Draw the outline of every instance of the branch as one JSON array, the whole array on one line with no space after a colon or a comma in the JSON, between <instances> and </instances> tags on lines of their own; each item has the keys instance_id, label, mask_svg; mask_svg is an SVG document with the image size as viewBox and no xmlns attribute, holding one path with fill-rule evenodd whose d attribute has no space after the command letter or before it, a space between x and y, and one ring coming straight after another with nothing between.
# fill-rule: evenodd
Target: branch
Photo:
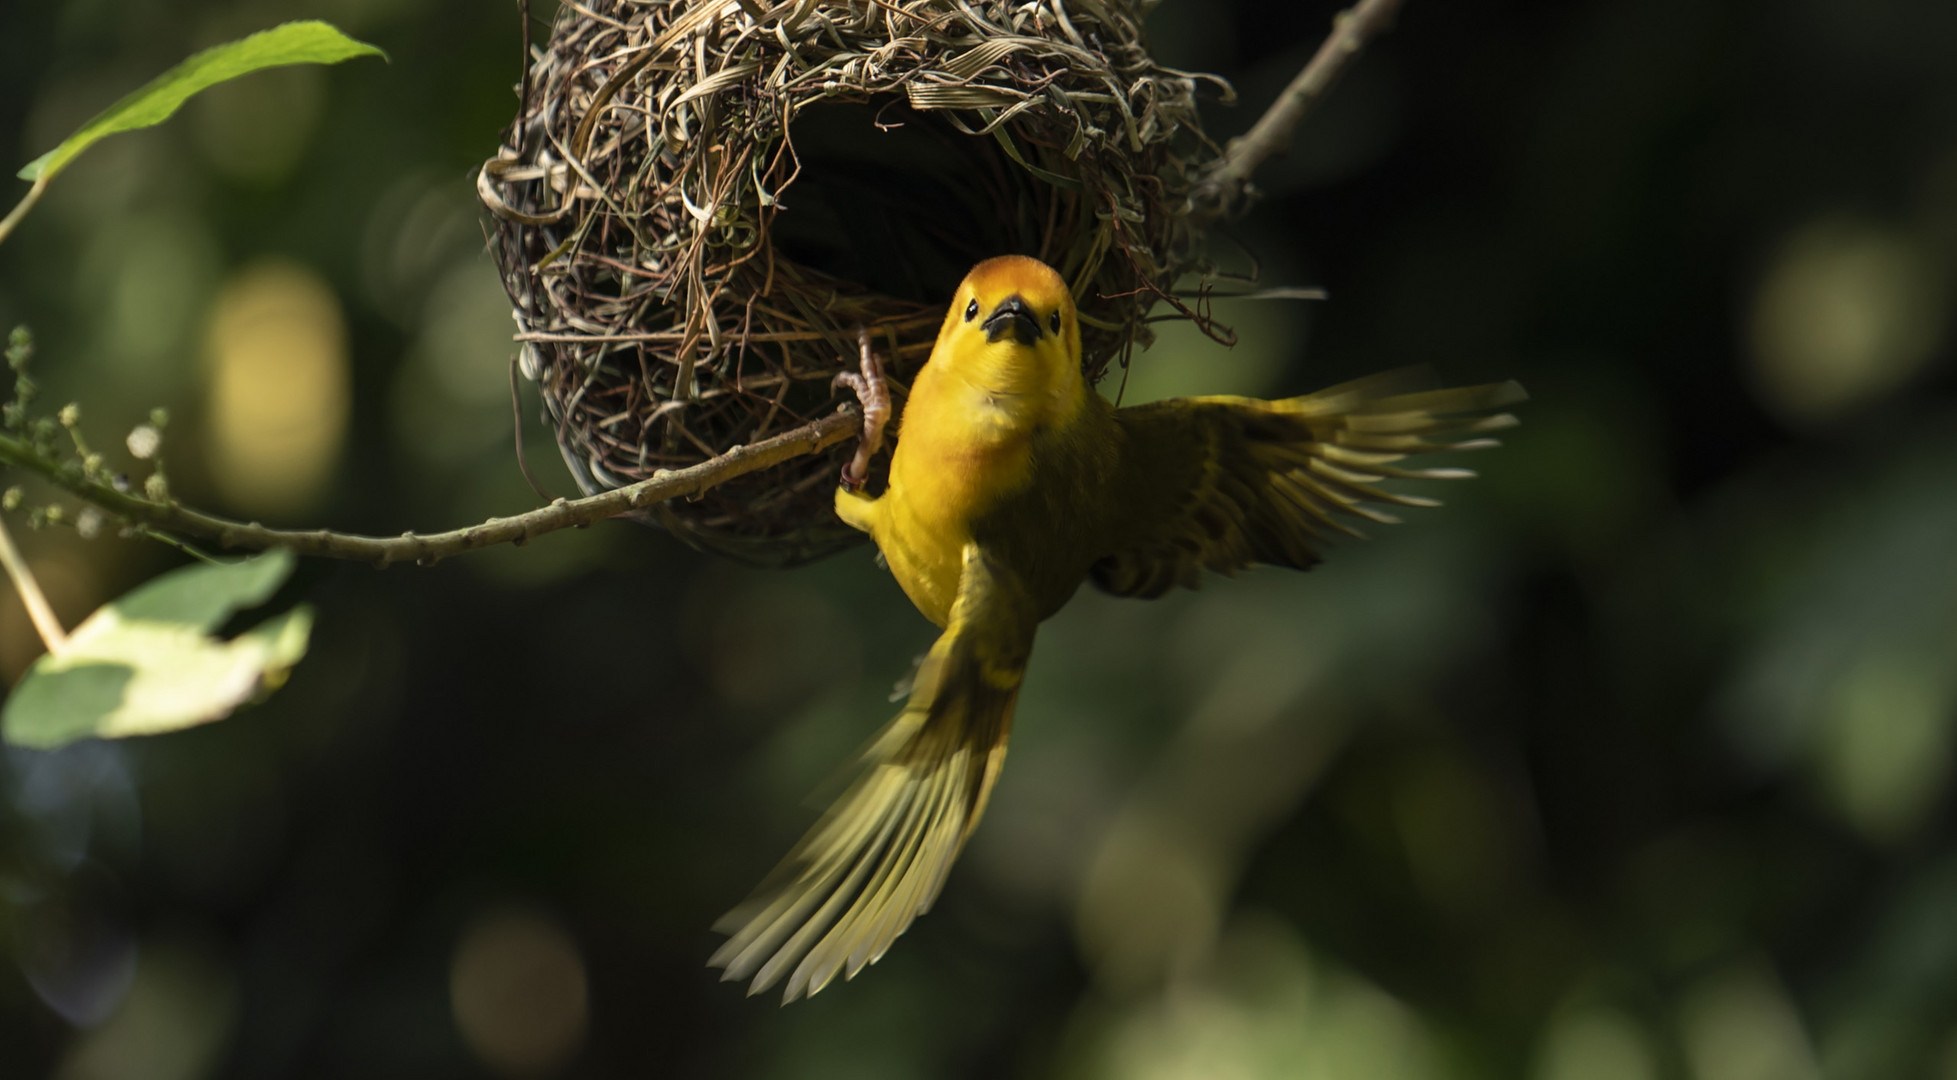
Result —
<instances>
[{"instance_id":1,"label":"branch","mask_svg":"<svg viewBox=\"0 0 1957 1080\"><path fill-rule=\"evenodd\" d=\"M49 177L48 173L43 173L34 182L29 190L6 217L0 221L0 241L4 241L18 224L38 201L46 188Z\"/></svg>"},{"instance_id":2,"label":"branch","mask_svg":"<svg viewBox=\"0 0 1957 1080\"><path fill-rule=\"evenodd\" d=\"M1244 212L1257 197L1250 176L1264 161L1287 148L1298 125L1349 63L1371 39L1384 30L1396 14L1402 0L1361 0L1335 17L1332 32L1306 66L1245 135L1231 141L1223 155L1212 164L1190 193L1186 217L1200 227Z\"/></svg>"},{"instance_id":3,"label":"branch","mask_svg":"<svg viewBox=\"0 0 1957 1080\"><path fill-rule=\"evenodd\" d=\"M0 565L12 582L20 599L49 653L59 654L66 647L67 635L5 525L4 521L0 521Z\"/></svg>"},{"instance_id":4,"label":"branch","mask_svg":"<svg viewBox=\"0 0 1957 1080\"><path fill-rule=\"evenodd\" d=\"M280 530L205 514L171 500L166 503L143 499L86 476L81 467L39 455L30 443L0 434L0 462L33 470L57 486L118 517L174 534L206 538L229 550L263 550L282 546L298 554L366 561L383 568L392 563L410 561L426 566L447 557L508 542L521 545L537 536L568 527L588 525L673 498L692 495L739 476L835 445L857 435L861 416L853 409L847 409L750 446L736 447L708 461L677 471L661 470L648 480L578 500L558 499L535 510L460 529L425 535L408 532L389 538L316 530Z\"/></svg>"}]
</instances>

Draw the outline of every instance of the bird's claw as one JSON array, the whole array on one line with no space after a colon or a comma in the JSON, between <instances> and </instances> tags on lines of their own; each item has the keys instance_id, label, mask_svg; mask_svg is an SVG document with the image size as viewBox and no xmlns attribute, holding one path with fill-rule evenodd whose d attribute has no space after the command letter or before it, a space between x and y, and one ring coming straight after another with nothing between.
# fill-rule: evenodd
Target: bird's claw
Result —
<instances>
[{"instance_id":1,"label":"bird's claw","mask_svg":"<svg viewBox=\"0 0 1957 1080\"><path fill-rule=\"evenodd\" d=\"M884 428L890 413L890 397L880 363L872 350L870 332L859 326L860 373L844 371L835 376L831 386L847 387L852 390L860 403L863 419L862 433L856 453L842 470L841 483L851 491L860 490L868 480L868 464L882 446Z\"/></svg>"}]
</instances>

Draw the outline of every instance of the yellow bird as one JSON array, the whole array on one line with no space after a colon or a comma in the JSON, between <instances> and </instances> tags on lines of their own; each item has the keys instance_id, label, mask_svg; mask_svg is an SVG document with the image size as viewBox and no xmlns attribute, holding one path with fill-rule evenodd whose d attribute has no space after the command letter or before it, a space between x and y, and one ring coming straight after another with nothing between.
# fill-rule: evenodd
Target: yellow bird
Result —
<instances>
[{"instance_id":1,"label":"yellow bird","mask_svg":"<svg viewBox=\"0 0 1957 1080\"><path fill-rule=\"evenodd\" d=\"M854 490L878 441L885 399L866 343L863 377L849 380L866 402L865 443L835 496L839 517L873 537L894 577L924 615L944 630L921 664L905 707L863 752L860 775L750 898L715 925L730 937L709 962L760 993L786 976L785 1002L813 992L874 962L934 899L984 809L1003 762L1016 698L1038 624L1064 605L1084 579L1116 595L1153 598L1176 586L1196 587L1205 568L1230 574L1256 563L1303 569L1315 564L1330 533L1357 535L1342 519L1397 520L1368 503L1432 506L1435 502L1374 487L1386 478L1445 479L1473 475L1460 469L1408 470L1394 464L1410 453L1492 446L1482 435L1516 422L1498 409L1526 398L1516 383L1417 391L1418 371L1385 373L1288 400L1198 397L1117 409L1091 389L1083 376L1075 304L1061 276L1038 260L1010 255L981 263L963 281L906 402L886 492L874 499Z\"/></svg>"}]
</instances>

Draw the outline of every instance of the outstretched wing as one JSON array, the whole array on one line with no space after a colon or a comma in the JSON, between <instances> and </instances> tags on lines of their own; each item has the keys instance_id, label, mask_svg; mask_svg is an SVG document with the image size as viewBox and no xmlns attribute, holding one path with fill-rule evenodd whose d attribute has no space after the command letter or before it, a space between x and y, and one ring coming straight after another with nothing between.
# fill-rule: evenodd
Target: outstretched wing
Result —
<instances>
[{"instance_id":1,"label":"outstretched wing","mask_svg":"<svg viewBox=\"0 0 1957 1080\"><path fill-rule=\"evenodd\" d=\"M960 586L946 629L920 665L906 707L863 752L862 773L747 900L716 923L716 930L731 936L708 962L731 980L753 977L750 993L764 991L788 973L784 1002L817 992L841 972L846 979L877 960L918 915L929 909L959 851L979 819L1003 760L1015 701L1037 623L1030 600L1014 573L988 559L976 544L966 544Z\"/></svg>"},{"instance_id":2,"label":"outstretched wing","mask_svg":"<svg viewBox=\"0 0 1957 1080\"><path fill-rule=\"evenodd\" d=\"M1473 476L1465 469L1405 469L1394 464L1410 454L1494 446L1484 435L1516 423L1511 415L1494 411L1527 398L1516 382L1447 389L1425 389L1433 377L1423 368L1378 374L1297 398L1274 401L1229 397L1175 399L1116 411L1125 439L1120 483L1129 511L1111 550L1092 567L1091 576L1099 587L1118 595L1154 598L1176 586L1196 587L1205 568L1228 574L1258 562L1303 569L1319 561L1323 541L1332 533L1358 536L1347 517L1391 524L1399 519L1367 503L1433 506L1436 500L1383 491L1374 485L1389 478L1448 479Z\"/></svg>"}]
</instances>

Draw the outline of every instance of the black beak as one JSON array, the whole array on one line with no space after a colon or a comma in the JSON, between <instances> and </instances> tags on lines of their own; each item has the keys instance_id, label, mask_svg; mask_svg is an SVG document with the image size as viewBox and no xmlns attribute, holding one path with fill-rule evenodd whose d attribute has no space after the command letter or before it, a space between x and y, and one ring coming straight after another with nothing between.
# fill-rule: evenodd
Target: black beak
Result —
<instances>
[{"instance_id":1,"label":"black beak","mask_svg":"<svg viewBox=\"0 0 1957 1080\"><path fill-rule=\"evenodd\" d=\"M989 343L996 343L1009 334L1021 345L1030 346L1036 343L1041 336L1042 332L1036 313L1021 297L1015 294L1002 301L982 323Z\"/></svg>"}]
</instances>

